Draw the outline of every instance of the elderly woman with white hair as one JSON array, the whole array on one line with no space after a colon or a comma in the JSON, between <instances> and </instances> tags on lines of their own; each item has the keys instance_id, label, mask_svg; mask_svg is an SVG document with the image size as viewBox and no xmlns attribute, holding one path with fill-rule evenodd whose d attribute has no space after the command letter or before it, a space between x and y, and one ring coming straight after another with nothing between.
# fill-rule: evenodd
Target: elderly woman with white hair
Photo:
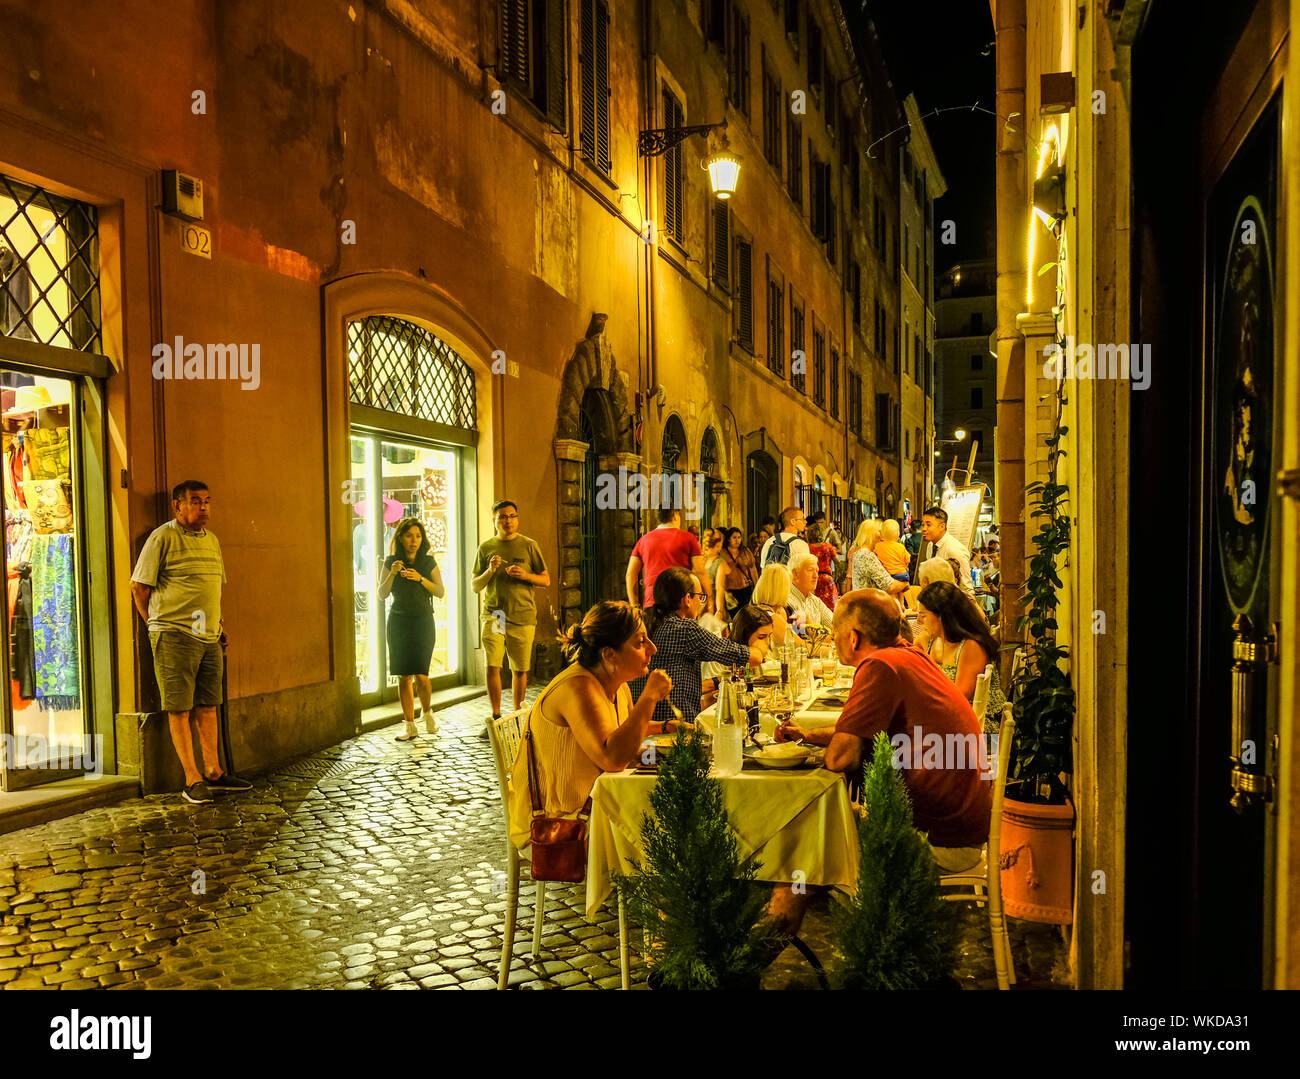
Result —
<instances>
[{"instance_id":1,"label":"elderly woman with white hair","mask_svg":"<svg viewBox=\"0 0 1300 1079\"><path fill-rule=\"evenodd\" d=\"M790 571L785 564L769 563L763 569L753 590L751 603L769 613L773 620L772 642L777 645L784 645L792 635L788 635L790 594L792 584Z\"/></svg>"},{"instance_id":2,"label":"elderly woman with white hair","mask_svg":"<svg viewBox=\"0 0 1300 1079\"><path fill-rule=\"evenodd\" d=\"M852 586L854 590L865 588L876 588L895 596L907 591L908 585L904 582L896 580L888 573L873 550L881 537L882 521L878 519L867 519L860 525L852 546L851 566Z\"/></svg>"}]
</instances>

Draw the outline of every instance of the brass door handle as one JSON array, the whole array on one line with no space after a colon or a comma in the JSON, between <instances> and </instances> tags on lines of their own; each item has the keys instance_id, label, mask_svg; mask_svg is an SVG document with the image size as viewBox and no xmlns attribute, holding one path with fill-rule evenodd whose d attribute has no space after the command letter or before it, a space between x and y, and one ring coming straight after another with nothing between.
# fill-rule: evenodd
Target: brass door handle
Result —
<instances>
[{"instance_id":1,"label":"brass door handle","mask_svg":"<svg viewBox=\"0 0 1300 1079\"><path fill-rule=\"evenodd\" d=\"M1263 636L1256 636L1250 617L1239 614L1233 623L1231 686L1231 771L1230 782L1233 792L1229 803L1237 813L1243 813L1255 803L1272 801L1272 779L1265 770L1265 761L1260 759L1262 748L1251 736L1255 680L1266 666L1277 661L1277 624Z\"/></svg>"}]
</instances>

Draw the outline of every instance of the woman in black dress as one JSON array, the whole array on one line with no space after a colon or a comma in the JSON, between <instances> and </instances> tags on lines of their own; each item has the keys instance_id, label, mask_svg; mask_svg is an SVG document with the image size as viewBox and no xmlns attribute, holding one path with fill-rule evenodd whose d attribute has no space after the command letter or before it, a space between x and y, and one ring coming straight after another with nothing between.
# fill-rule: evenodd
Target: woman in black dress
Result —
<instances>
[{"instance_id":1,"label":"woman in black dress","mask_svg":"<svg viewBox=\"0 0 1300 1079\"><path fill-rule=\"evenodd\" d=\"M435 626L431 597L441 598L445 593L440 571L432 554L422 525L417 518L407 517L399 522L394 532L393 551L383 564L387 574L380 583L379 594L382 601L392 592L393 600L387 619L387 639L390 673L399 678L399 693L405 721L405 731L397 740L408 741L416 737L412 678L420 698L428 733L435 734L438 726L431 710L429 672L435 641Z\"/></svg>"}]
</instances>

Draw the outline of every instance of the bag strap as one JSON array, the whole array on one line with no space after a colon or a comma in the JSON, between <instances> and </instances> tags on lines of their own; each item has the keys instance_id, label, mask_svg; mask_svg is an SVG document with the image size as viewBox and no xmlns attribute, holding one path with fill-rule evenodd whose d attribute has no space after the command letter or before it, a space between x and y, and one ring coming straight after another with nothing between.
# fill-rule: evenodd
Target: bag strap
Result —
<instances>
[{"instance_id":1,"label":"bag strap","mask_svg":"<svg viewBox=\"0 0 1300 1079\"><path fill-rule=\"evenodd\" d=\"M541 803L540 790L540 782L538 778L535 758L533 737L530 726L526 731L525 738L527 744L528 764L528 777L531 805L534 817L544 815L544 808ZM589 794L578 814L579 819L585 819L590 816L592 808L592 798Z\"/></svg>"},{"instance_id":2,"label":"bag strap","mask_svg":"<svg viewBox=\"0 0 1300 1079\"><path fill-rule=\"evenodd\" d=\"M540 815L543 811L540 794L540 782L537 775L537 769L535 757L535 745L531 730L531 721L525 733L526 749L528 760L528 767L527 771L531 805L534 816Z\"/></svg>"}]
</instances>

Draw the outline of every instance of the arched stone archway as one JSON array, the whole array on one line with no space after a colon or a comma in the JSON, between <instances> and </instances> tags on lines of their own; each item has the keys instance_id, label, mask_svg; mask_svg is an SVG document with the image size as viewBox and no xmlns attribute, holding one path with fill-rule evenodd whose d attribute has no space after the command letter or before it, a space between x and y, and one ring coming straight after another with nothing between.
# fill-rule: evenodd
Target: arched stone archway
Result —
<instances>
[{"instance_id":1,"label":"arched stone archway","mask_svg":"<svg viewBox=\"0 0 1300 1079\"><path fill-rule=\"evenodd\" d=\"M642 460L634 451L633 418L628 408L630 379L618 367L603 334L605 315L594 315L585 338L578 343L562 371L553 449L556 458L559 535L559 618L562 628L580 620L585 612L584 601L623 598L622 571L636 541L636 514L627 506L625 478L638 472Z\"/></svg>"}]
</instances>

